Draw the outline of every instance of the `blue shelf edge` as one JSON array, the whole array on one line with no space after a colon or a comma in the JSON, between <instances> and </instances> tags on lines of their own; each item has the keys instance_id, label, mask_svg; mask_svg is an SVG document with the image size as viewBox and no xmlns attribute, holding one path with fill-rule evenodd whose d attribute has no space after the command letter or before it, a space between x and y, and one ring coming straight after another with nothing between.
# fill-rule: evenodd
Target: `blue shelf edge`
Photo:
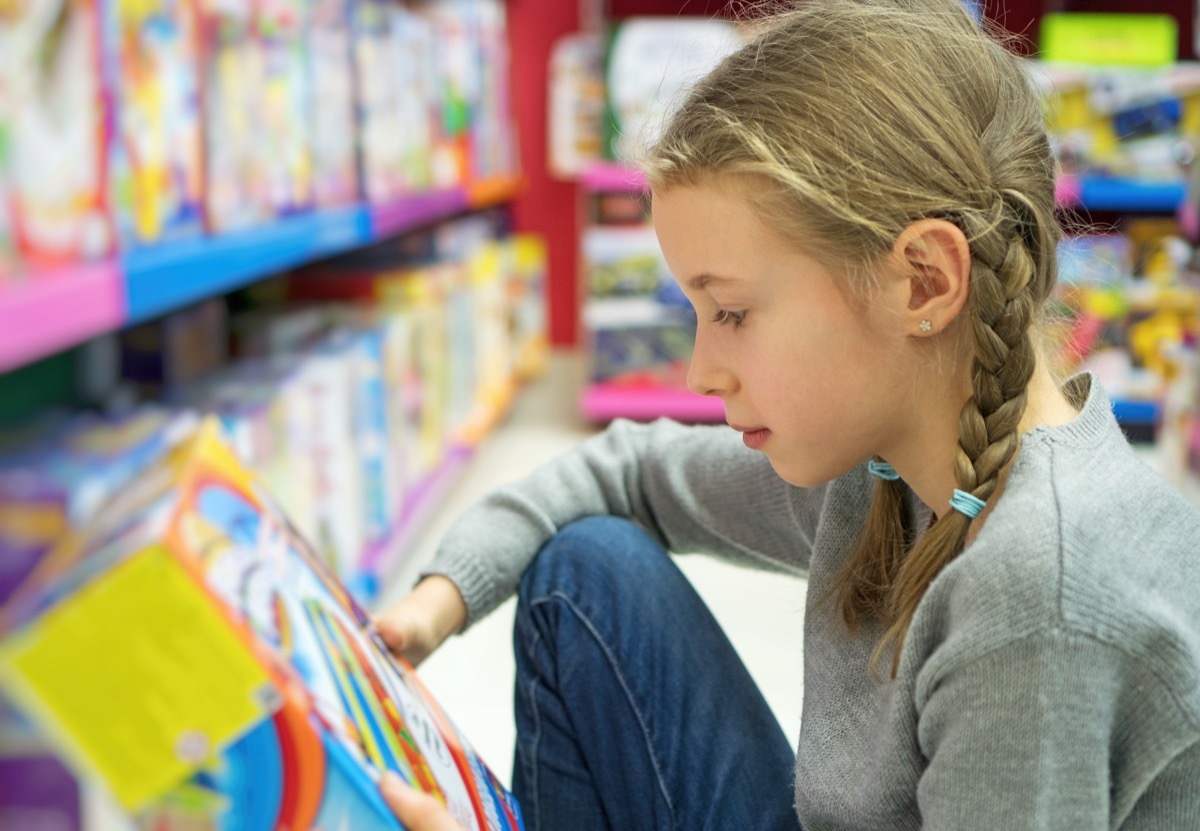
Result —
<instances>
[{"instance_id":1,"label":"blue shelf edge","mask_svg":"<svg viewBox=\"0 0 1200 831\"><path fill-rule=\"evenodd\" d=\"M211 296L225 293L248 284L259 278L368 243L373 239L369 208L356 207L294 216L265 225L214 237L206 237L127 252L121 259L127 294L128 323L138 323Z\"/></svg>"},{"instance_id":2,"label":"blue shelf edge","mask_svg":"<svg viewBox=\"0 0 1200 831\"><path fill-rule=\"evenodd\" d=\"M127 324L136 324L209 297L223 294L251 283L263 277L456 216L472 207L466 188L451 188L418 193L385 205L359 204L351 207L301 214L236 232L169 243L126 252L119 258L124 276L128 314Z\"/></svg>"},{"instance_id":3,"label":"blue shelf edge","mask_svg":"<svg viewBox=\"0 0 1200 831\"><path fill-rule=\"evenodd\" d=\"M1185 183L1179 182L1155 183L1122 178L1094 177L1083 176L1079 181L1078 207L1089 210L1137 213L1172 213L1178 210L1187 195Z\"/></svg>"},{"instance_id":4,"label":"blue shelf edge","mask_svg":"<svg viewBox=\"0 0 1200 831\"><path fill-rule=\"evenodd\" d=\"M1160 401L1125 398L1117 398L1112 401L1112 408L1114 416L1120 424L1132 426L1144 426L1157 425L1161 420L1162 405Z\"/></svg>"}]
</instances>

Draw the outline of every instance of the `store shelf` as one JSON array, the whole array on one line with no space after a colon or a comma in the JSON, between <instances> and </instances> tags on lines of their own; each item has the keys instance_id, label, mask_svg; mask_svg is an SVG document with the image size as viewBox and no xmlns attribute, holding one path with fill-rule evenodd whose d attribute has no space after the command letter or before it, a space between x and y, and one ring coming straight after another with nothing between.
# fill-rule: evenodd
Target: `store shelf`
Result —
<instances>
[{"instance_id":1,"label":"store shelf","mask_svg":"<svg viewBox=\"0 0 1200 831\"><path fill-rule=\"evenodd\" d=\"M473 210L487 208L514 200L523 192L525 185L524 177L519 175L506 175L483 180L469 185L466 190L467 206Z\"/></svg>"},{"instance_id":2,"label":"store shelf","mask_svg":"<svg viewBox=\"0 0 1200 831\"><path fill-rule=\"evenodd\" d=\"M1085 176L1062 176L1056 184L1056 198L1060 205L1086 210L1128 213L1175 213L1186 198L1186 186L1181 182L1151 182L1119 177Z\"/></svg>"},{"instance_id":3,"label":"store shelf","mask_svg":"<svg viewBox=\"0 0 1200 831\"><path fill-rule=\"evenodd\" d=\"M4 372L79 343L120 326L125 318L125 299L119 267L115 263L108 262L62 268L28 277L22 284L0 288L0 373Z\"/></svg>"},{"instance_id":4,"label":"store shelf","mask_svg":"<svg viewBox=\"0 0 1200 831\"><path fill-rule=\"evenodd\" d=\"M461 188L451 188L416 194L386 205L370 208L372 231L374 239L380 239L437 222L464 212L470 207L466 191Z\"/></svg>"},{"instance_id":5,"label":"store shelf","mask_svg":"<svg viewBox=\"0 0 1200 831\"><path fill-rule=\"evenodd\" d=\"M241 231L133 250L122 255L117 263L71 267L25 280L14 287L0 287L0 372L7 371L103 333L153 318L211 296L218 296L274 274L474 210L506 203L518 196L525 184L521 176L504 176L460 187L417 194L380 207L361 205L294 216Z\"/></svg>"},{"instance_id":6,"label":"store shelf","mask_svg":"<svg viewBox=\"0 0 1200 831\"><path fill-rule=\"evenodd\" d=\"M639 170L614 162L598 162L589 166L580 177L579 182L586 192L593 193L644 191L647 186L644 174Z\"/></svg>"},{"instance_id":7,"label":"store shelf","mask_svg":"<svg viewBox=\"0 0 1200 831\"><path fill-rule=\"evenodd\" d=\"M581 398L581 411L586 420L603 423L618 418L646 421L661 417L667 417L686 422L725 422L724 406L720 398L701 396L686 389L604 384L593 384L585 389Z\"/></svg>"},{"instance_id":8,"label":"store shelf","mask_svg":"<svg viewBox=\"0 0 1200 831\"><path fill-rule=\"evenodd\" d=\"M122 259L128 296L128 323L141 322L205 298L226 293L268 275L365 244L372 239L372 226L366 209L355 207L293 217L243 231L138 250L126 254Z\"/></svg>"}]
</instances>

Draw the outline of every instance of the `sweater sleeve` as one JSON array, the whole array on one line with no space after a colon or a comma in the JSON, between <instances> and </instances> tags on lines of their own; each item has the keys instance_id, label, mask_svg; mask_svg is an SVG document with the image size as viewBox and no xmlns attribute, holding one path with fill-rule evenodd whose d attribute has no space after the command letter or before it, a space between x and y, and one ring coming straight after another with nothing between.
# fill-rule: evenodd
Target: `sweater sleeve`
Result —
<instances>
[{"instance_id":1,"label":"sweater sleeve","mask_svg":"<svg viewBox=\"0 0 1200 831\"><path fill-rule=\"evenodd\" d=\"M1134 819L1148 791L1181 787L1189 793L1173 801L1155 800L1160 811L1166 805L1194 806L1200 784L1195 778L1199 732L1158 675L1125 650L1085 635L1057 629L1033 634L920 681L925 693L918 695L918 741L928 764L919 782L918 797L923 829L999 828L1052 829L1166 828L1179 826L1157 824L1163 817Z\"/></svg>"},{"instance_id":2,"label":"sweater sleeve","mask_svg":"<svg viewBox=\"0 0 1200 831\"><path fill-rule=\"evenodd\" d=\"M778 478L764 455L748 450L729 428L685 426L665 419L649 424L620 421L523 479L498 490L465 512L447 532L424 575L443 574L460 588L469 610L468 625L484 616L514 593L524 570L542 547L559 529L576 520L601 514L625 517L637 522L670 551L681 553L710 553L744 564L792 572L807 568L813 534L824 495L824 488L801 491Z\"/></svg>"}]
</instances>

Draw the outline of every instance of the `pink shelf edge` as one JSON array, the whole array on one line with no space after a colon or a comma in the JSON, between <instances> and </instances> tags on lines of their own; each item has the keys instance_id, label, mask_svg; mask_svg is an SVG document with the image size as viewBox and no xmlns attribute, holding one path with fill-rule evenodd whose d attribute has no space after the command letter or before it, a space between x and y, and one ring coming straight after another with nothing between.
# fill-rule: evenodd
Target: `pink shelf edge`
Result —
<instances>
[{"instance_id":1,"label":"pink shelf edge","mask_svg":"<svg viewBox=\"0 0 1200 831\"><path fill-rule=\"evenodd\" d=\"M389 203L370 206L373 236L377 239L394 235L448 218L469 208L469 200L466 188L456 187L416 193Z\"/></svg>"},{"instance_id":2,"label":"pink shelf edge","mask_svg":"<svg viewBox=\"0 0 1200 831\"><path fill-rule=\"evenodd\" d=\"M27 282L0 288L0 372L5 372L67 348L97 335L119 328L126 320L125 295L120 268L113 261L67 267L33 277Z\"/></svg>"},{"instance_id":3,"label":"pink shelf edge","mask_svg":"<svg viewBox=\"0 0 1200 831\"><path fill-rule=\"evenodd\" d=\"M1078 205L1081 200L1081 183L1077 177L1064 174L1057 178L1055 184L1055 200L1058 205L1068 207Z\"/></svg>"},{"instance_id":4,"label":"pink shelf edge","mask_svg":"<svg viewBox=\"0 0 1200 831\"><path fill-rule=\"evenodd\" d=\"M589 166L582 174L579 181L586 190L592 192L630 191L645 190L646 182L644 174L639 170L614 162L596 162Z\"/></svg>"},{"instance_id":5,"label":"pink shelf edge","mask_svg":"<svg viewBox=\"0 0 1200 831\"><path fill-rule=\"evenodd\" d=\"M723 422L725 418L723 402L716 398L700 396L687 390L674 388L620 387L612 385L597 384L586 388L581 398L581 409L584 417L590 421L609 421L615 418L627 418L635 420L650 420L660 417L667 417L685 421L710 422Z\"/></svg>"}]
</instances>

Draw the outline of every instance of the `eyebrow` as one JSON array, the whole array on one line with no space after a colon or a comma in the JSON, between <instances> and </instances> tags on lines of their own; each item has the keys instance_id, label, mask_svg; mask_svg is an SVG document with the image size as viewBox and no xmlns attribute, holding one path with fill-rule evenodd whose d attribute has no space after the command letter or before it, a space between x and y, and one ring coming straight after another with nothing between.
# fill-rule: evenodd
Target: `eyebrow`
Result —
<instances>
[{"instance_id":1,"label":"eyebrow","mask_svg":"<svg viewBox=\"0 0 1200 831\"><path fill-rule=\"evenodd\" d=\"M736 278L711 274L707 273L703 273L692 277L687 281L689 287L697 291L703 290L708 286L712 284L719 284L736 282Z\"/></svg>"}]
</instances>

